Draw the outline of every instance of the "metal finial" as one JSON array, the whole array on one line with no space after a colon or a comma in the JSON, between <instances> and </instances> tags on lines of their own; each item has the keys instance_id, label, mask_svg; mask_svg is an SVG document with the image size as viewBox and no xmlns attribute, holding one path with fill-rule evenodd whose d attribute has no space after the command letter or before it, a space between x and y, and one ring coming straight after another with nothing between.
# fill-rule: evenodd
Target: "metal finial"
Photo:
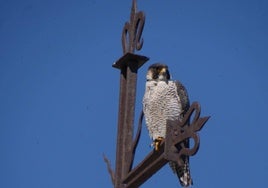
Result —
<instances>
[{"instance_id":1,"label":"metal finial","mask_svg":"<svg viewBox=\"0 0 268 188\"><path fill-rule=\"evenodd\" d=\"M141 50L141 49L143 45L143 40L141 37L145 21L145 15L142 11L138 11L137 13L137 4L136 0L132 0L132 5L130 17L130 21L125 23L122 33L122 43L123 53L126 54L127 52L134 53L136 49L137 50Z\"/></svg>"}]
</instances>

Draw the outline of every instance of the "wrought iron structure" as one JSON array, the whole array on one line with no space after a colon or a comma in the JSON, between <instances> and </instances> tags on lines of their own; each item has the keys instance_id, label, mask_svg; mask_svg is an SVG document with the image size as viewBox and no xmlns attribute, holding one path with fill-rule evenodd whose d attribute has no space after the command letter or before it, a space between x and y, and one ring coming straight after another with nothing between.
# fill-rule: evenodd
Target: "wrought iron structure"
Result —
<instances>
[{"instance_id":1,"label":"wrought iron structure","mask_svg":"<svg viewBox=\"0 0 268 188\"><path fill-rule=\"evenodd\" d=\"M141 49L143 45L143 40L141 37L145 21L145 14L141 11L137 11L137 5L136 0L133 0L129 22L125 23L122 33L122 38L123 56L111 66L120 70L120 84L119 101L118 124L116 156L116 163L115 172L111 167L110 161L104 156L105 161L114 186L116 188L135 188L140 186L149 178L160 169L169 161L174 161L180 164L181 156L184 155L192 156L198 151L200 142L197 131L201 130L201 129L209 118L210 117L204 117L200 118L200 105L196 102L193 103L182 121L167 121L166 139L160 146L158 151L154 150L147 155L144 160L139 163L134 169L132 167L136 148L140 137L143 115L143 113L141 113L137 132L133 140L136 93L137 77L138 69L149 59L148 57L134 54L135 51ZM175 146L184 140L192 137L195 145L191 148L182 148L179 152ZM192 121L190 121L193 113L196 113Z\"/></svg>"}]
</instances>

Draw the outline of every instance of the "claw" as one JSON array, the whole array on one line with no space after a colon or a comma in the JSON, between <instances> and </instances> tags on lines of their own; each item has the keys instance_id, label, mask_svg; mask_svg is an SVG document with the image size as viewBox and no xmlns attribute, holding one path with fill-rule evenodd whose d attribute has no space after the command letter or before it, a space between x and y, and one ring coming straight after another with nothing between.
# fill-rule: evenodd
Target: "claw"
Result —
<instances>
[{"instance_id":1,"label":"claw","mask_svg":"<svg viewBox=\"0 0 268 188\"><path fill-rule=\"evenodd\" d=\"M155 151L158 151L159 149L160 144L161 144L164 139L163 137L159 137L155 139L153 143L154 147L155 147Z\"/></svg>"}]
</instances>

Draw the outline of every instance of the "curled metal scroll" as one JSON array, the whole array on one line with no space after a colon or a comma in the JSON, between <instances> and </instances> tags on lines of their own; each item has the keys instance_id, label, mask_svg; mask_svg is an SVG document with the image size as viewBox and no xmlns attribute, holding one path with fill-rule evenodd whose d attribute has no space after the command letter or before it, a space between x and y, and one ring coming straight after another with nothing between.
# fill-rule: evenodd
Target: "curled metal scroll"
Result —
<instances>
[{"instance_id":1,"label":"curled metal scroll","mask_svg":"<svg viewBox=\"0 0 268 188\"><path fill-rule=\"evenodd\" d=\"M130 17L130 21L125 23L122 33L122 43L123 53L126 54L127 52L134 53L135 50L139 50L142 48L143 44L143 40L141 37L145 22L145 14L141 11L137 12L137 5L136 0L132 0L132 5Z\"/></svg>"},{"instance_id":2,"label":"curled metal scroll","mask_svg":"<svg viewBox=\"0 0 268 188\"><path fill-rule=\"evenodd\" d=\"M175 121L171 120L167 120L167 127L165 143L165 157L167 160L174 161L181 163L182 156L192 156L196 154L199 148L200 142L199 136L197 132L197 131L201 130L205 123L208 121L209 117L201 117L200 119L200 113L201 111L200 106L198 102L194 102L189 109L182 120L183 121L177 120ZM175 146L181 143L187 139L193 139L193 146L190 148L186 147L185 145L181 144L181 149L178 151ZM193 114L194 112L195 114L192 120L191 121L191 117Z\"/></svg>"}]
</instances>

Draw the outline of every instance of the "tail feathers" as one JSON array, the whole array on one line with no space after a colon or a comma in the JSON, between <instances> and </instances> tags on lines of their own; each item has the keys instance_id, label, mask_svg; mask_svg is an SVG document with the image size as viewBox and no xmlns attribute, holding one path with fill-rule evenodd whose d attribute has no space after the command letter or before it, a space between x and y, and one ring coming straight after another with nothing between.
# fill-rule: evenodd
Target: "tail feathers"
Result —
<instances>
[{"instance_id":1,"label":"tail feathers","mask_svg":"<svg viewBox=\"0 0 268 188\"><path fill-rule=\"evenodd\" d=\"M170 162L170 165L174 173L176 173L177 176L182 187L189 187L194 184L193 183L193 182L191 178L190 171L188 163L186 163L182 166L178 166L178 164L174 162Z\"/></svg>"}]
</instances>

